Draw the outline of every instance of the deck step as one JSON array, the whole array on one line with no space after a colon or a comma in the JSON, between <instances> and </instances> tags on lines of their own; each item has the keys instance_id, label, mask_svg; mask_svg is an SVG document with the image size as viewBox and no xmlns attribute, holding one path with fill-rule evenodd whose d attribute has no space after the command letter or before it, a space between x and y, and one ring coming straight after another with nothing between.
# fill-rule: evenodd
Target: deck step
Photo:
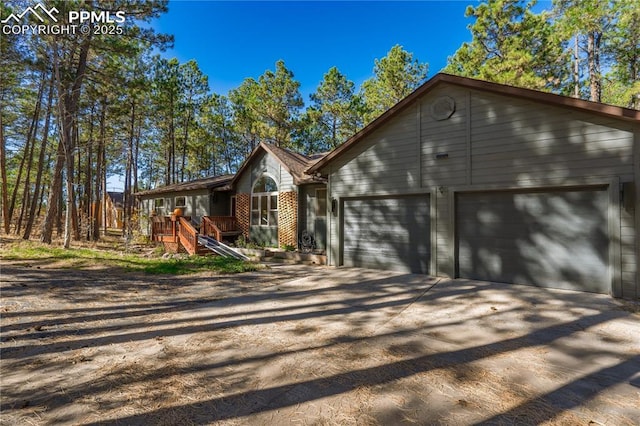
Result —
<instances>
[{"instance_id":1,"label":"deck step","mask_svg":"<svg viewBox=\"0 0 640 426\"><path fill-rule=\"evenodd\" d=\"M203 235L198 235L198 242L204 247L212 252L213 252L224 257L230 257L242 260L249 260L248 257L234 250L230 247L218 241L211 237Z\"/></svg>"}]
</instances>

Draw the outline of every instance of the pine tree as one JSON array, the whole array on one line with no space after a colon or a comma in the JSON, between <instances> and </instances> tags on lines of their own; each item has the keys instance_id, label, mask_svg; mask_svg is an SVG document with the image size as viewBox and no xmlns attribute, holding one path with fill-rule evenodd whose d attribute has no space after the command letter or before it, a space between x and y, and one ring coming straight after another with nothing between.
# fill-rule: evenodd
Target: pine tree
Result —
<instances>
[{"instance_id":1,"label":"pine tree","mask_svg":"<svg viewBox=\"0 0 640 426\"><path fill-rule=\"evenodd\" d=\"M366 124L371 121L411 93L426 80L428 69L428 64L419 62L412 54L406 51L399 45L394 45L384 58L376 59L373 71L373 77L363 83L361 91L366 109L364 116Z\"/></svg>"},{"instance_id":2,"label":"pine tree","mask_svg":"<svg viewBox=\"0 0 640 426\"><path fill-rule=\"evenodd\" d=\"M550 14L546 12L535 14L531 10L536 1L508 0L490 0L475 7L468 6L466 16L476 19L469 27L473 37L471 42L463 44L449 60L444 71L457 75L476 78L499 83L541 90L557 90L565 79L566 71L564 54L560 38L555 33Z\"/></svg>"}]
</instances>

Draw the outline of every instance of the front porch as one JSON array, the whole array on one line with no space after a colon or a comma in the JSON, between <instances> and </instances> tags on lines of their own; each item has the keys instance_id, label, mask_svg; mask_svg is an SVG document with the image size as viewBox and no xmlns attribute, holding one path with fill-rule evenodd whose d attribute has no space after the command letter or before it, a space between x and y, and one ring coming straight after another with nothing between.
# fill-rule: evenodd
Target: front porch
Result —
<instances>
[{"instance_id":1,"label":"front porch","mask_svg":"<svg viewBox=\"0 0 640 426\"><path fill-rule=\"evenodd\" d=\"M199 226L193 223L190 216L179 216L174 214L170 216L156 216L152 217L151 235L151 240L162 243L166 251L174 253L185 252L191 255L196 254L200 255L211 254L211 249L201 242L203 236L207 241L210 237L219 243L233 239L243 233L238 228L236 218L229 216L204 216Z\"/></svg>"},{"instance_id":2,"label":"front porch","mask_svg":"<svg viewBox=\"0 0 640 426\"><path fill-rule=\"evenodd\" d=\"M298 251L292 251L276 248L253 249L243 248L231 249L222 243L227 242L232 242L243 233L239 227L236 217L230 216L203 216L199 226L195 225L189 216L172 216L156 216L152 217L151 240L162 243L166 251L172 253L184 252L193 255L207 255L213 252L224 255L228 254L232 251L250 260L278 263L296 263L322 265L326 265L326 256L324 252ZM216 250L222 246L222 251Z\"/></svg>"}]
</instances>

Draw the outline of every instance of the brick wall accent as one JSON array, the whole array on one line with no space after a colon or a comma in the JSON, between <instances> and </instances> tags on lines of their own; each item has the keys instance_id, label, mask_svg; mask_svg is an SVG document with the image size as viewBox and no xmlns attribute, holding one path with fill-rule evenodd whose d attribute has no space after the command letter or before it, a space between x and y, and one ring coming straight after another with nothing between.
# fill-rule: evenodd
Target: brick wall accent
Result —
<instances>
[{"instance_id":1,"label":"brick wall accent","mask_svg":"<svg viewBox=\"0 0 640 426\"><path fill-rule=\"evenodd\" d=\"M241 230L245 238L249 238L250 222L250 194L244 193L237 193L236 196L236 217L239 230Z\"/></svg>"},{"instance_id":2,"label":"brick wall accent","mask_svg":"<svg viewBox=\"0 0 640 426\"><path fill-rule=\"evenodd\" d=\"M297 217L298 205L297 201L298 195L296 191L291 191L287 192L280 192L278 195L278 243L280 247L289 245L297 248Z\"/></svg>"}]
</instances>

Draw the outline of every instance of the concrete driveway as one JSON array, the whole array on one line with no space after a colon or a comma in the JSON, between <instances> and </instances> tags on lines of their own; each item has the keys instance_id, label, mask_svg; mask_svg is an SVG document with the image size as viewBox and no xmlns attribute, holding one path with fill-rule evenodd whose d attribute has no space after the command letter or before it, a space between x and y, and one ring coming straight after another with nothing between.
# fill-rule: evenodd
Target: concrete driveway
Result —
<instances>
[{"instance_id":1,"label":"concrete driveway","mask_svg":"<svg viewBox=\"0 0 640 426\"><path fill-rule=\"evenodd\" d=\"M29 420L38 424L382 424L567 424L640 425L640 317L637 303L621 301L602 295L464 280L451 280L373 270L282 265L260 272L228 277L204 276L166 280L145 276L107 277L102 273L39 271L8 267L3 270L3 305L13 315L3 319L2 408L6 422ZM67 280L65 297L34 292L39 298L27 304L19 288L51 289L55 280ZM76 301L80 294L96 303L90 316ZM44 331L32 328L41 312L47 312ZM101 293L90 299L92 289Z\"/></svg>"}]
</instances>

